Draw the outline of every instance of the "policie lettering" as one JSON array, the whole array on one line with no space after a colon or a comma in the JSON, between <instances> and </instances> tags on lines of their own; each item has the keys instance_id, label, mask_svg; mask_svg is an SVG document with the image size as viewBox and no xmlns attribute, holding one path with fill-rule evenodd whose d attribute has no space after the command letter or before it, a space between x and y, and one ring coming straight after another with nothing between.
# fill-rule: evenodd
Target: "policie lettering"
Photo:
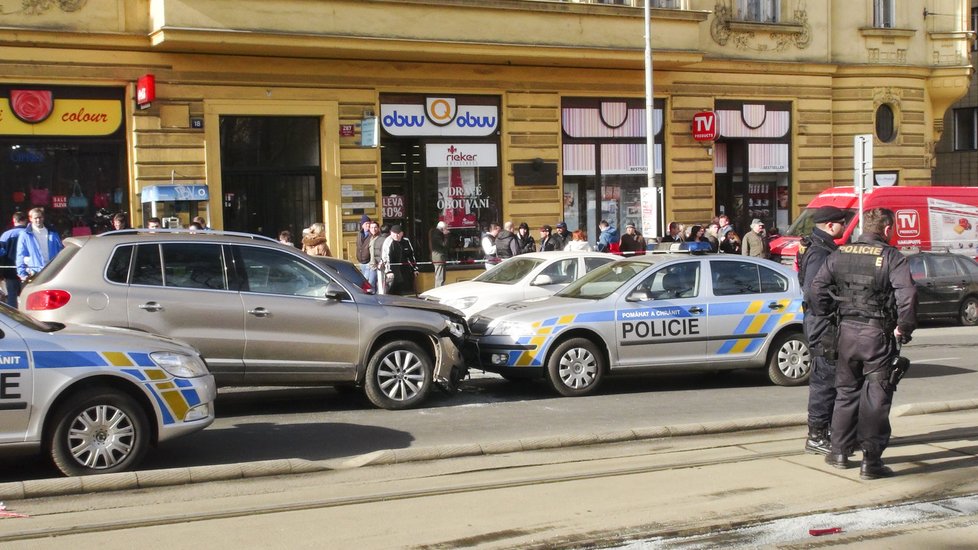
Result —
<instances>
[{"instance_id":1,"label":"policie lettering","mask_svg":"<svg viewBox=\"0 0 978 550\"><path fill-rule=\"evenodd\" d=\"M20 387L19 381L20 373L12 372L6 372L4 373L0 373L0 399L18 399L22 397L18 390L17 394L12 392Z\"/></svg>"},{"instance_id":2,"label":"policie lettering","mask_svg":"<svg viewBox=\"0 0 978 550\"><path fill-rule=\"evenodd\" d=\"M700 335L699 318L693 318L673 319L661 319L648 321L626 322L621 323L622 332L621 336L622 340L655 338L669 336Z\"/></svg>"}]
</instances>

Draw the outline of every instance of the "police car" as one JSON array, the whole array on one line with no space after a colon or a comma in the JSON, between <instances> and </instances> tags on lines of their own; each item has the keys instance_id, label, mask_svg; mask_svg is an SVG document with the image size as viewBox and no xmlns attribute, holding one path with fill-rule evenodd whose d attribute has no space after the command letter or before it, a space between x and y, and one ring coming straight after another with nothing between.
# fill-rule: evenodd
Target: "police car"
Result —
<instances>
[{"instance_id":1,"label":"police car","mask_svg":"<svg viewBox=\"0 0 978 550\"><path fill-rule=\"evenodd\" d=\"M813 365L802 327L802 295L795 272L771 261L735 255L703 255L662 254L642 256L602 266L550 297L503 304L485 310L469 319L471 333L464 350L470 365L501 374L506 378L545 377L557 392L568 397L591 394L608 373L666 370L717 370L741 368L767 368L770 379L778 385L798 385L807 382Z\"/></svg>"},{"instance_id":2,"label":"police car","mask_svg":"<svg viewBox=\"0 0 978 550\"><path fill-rule=\"evenodd\" d=\"M17 455L42 451L50 455L57 468L67 476L119 472L134 467L152 444L203 429L213 422L216 385L204 362L194 349L177 342L129 330L39 322L5 305L0 305L0 455Z\"/></svg>"}]
</instances>

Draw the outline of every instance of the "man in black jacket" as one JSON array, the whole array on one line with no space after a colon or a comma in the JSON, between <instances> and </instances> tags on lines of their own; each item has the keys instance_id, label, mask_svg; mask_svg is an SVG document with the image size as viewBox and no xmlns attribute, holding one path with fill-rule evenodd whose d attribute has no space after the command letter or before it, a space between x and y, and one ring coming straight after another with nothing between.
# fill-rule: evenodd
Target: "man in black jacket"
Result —
<instances>
[{"instance_id":1,"label":"man in black jacket","mask_svg":"<svg viewBox=\"0 0 978 550\"><path fill-rule=\"evenodd\" d=\"M495 242L496 246L496 254L502 261L519 254L519 247L516 235L512 232L513 224L511 221L506 221L500 231L496 236Z\"/></svg>"},{"instance_id":2,"label":"man in black jacket","mask_svg":"<svg viewBox=\"0 0 978 550\"><path fill-rule=\"evenodd\" d=\"M836 397L835 378L837 326L834 316L818 316L805 305L804 330L813 360L813 368L809 383L808 416L808 437L805 444L805 452L827 455L830 449L829 428L831 422L833 406ZM811 290L812 282L827 258L837 247L835 240L844 232L845 212L831 205L816 209L813 217L815 224L811 235L802 239L798 257L798 278L803 288L805 304L812 304L815 298Z\"/></svg>"},{"instance_id":3,"label":"man in black jacket","mask_svg":"<svg viewBox=\"0 0 978 550\"><path fill-rule=\"evenodd\" d=\"M916 292L907 260L899 250L888 244L895 227L894 213L887 209L875 208L863 214L863 233L854 243L841 246L829 256L813 280L812 289L814 299L812 310L815 314L825 316L837 311L840 319L836 376L836 397L831 428L831 450L824 460L831 466L842 469L850 467L847 454L857 444L864 451L859 477L868 480L892 476L894 472L882 462L881 456L888 444L891 433L889 414L896 382L891 378L899 352L898 343L908 342L916 325Z\"/></svg>"}]
</instances>

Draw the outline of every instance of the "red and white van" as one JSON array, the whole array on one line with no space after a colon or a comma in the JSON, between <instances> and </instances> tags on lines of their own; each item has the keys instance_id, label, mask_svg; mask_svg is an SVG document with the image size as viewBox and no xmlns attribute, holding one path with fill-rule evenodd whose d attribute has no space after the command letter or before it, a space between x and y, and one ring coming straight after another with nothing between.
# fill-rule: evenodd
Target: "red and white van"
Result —
<instances>
[{"instance_id":1,"label":"red and white van","mask_svg":"<svg viewBox=\"0 0 978 550\"><path fill-rule=\"evenodd\" d=\"M978 187L877 187L863 196L863 209L888 208L896 214L896 227L890 243L901 249L918 250L944 249L974 257L978 256ZM794 265L800 239L810 234L814 225L812 217L815 209L824 206L836 206L846 212L846 230L837 243L842 244L850 240L858 224L858 197L854 189L850 186L826 189L811 201L789 228L770 242L772 257L785 265Z\"/></svg>"}]
</instances>

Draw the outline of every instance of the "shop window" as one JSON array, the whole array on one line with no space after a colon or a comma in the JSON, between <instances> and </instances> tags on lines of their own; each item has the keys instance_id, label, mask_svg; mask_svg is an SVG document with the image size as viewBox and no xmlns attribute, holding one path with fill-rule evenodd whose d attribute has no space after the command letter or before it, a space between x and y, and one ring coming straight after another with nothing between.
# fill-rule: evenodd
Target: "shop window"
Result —
<instances>
[{"instance_id":1,"label":"shop window","mask_svg":"<svg viewBox=\"0 0 978 550\"><path fill-rule=\"evenodd\" d=\"M893 28L895 25L895 0L873 0L873 26L877 28Z\"/></svg>"},{"instance_id":2,"label":"shop window","mask_svg":"<svg viewBox=\"0 0 978 550\"><path fill-rule=\"evenodd\" d=\"M877 139L885 143L893 141L896 136L895 117L893 108L887 104L882 104L877 108L876 115L876 121L875 126Z\"/></svg>"},{"instance_id":3,"label":"shop window","mask_svg":"<svg viewBox=\"0 0 978 550\"><path fill-rule=\"evenodd\" d=\"M738 0L737 5L738 13L741 19L745 21L771 23L780 21L780 0Z\"/></svg>"},{"instance_id":4,"label":"shop window","mask_svg":"<svg viewBox=\"0 0 978 550\"><path fill-rule=\"evenodd\" d=\"M954 151L973 151L978 149L978 108L973 108L954 109Z\"/></svg>"}]
</instances>

